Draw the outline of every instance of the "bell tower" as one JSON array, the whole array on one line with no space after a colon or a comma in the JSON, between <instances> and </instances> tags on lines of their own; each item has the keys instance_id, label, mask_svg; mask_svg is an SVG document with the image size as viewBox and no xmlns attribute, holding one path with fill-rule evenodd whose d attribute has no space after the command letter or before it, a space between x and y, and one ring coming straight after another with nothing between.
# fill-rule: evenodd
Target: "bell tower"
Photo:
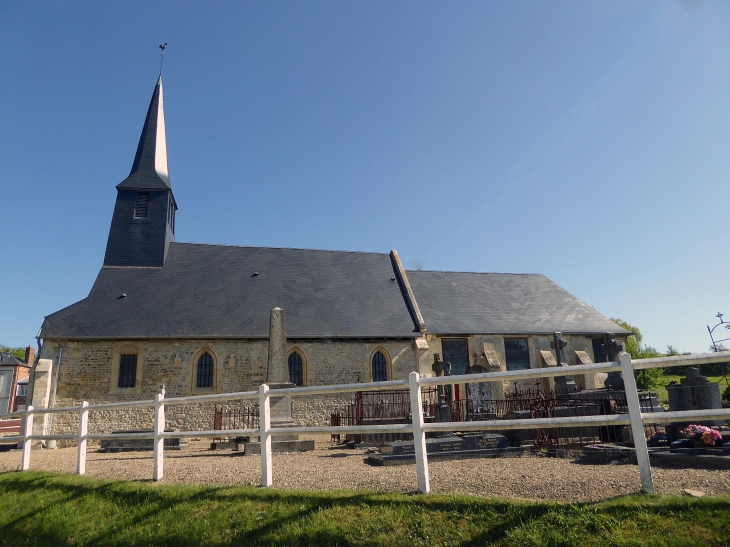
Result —
<instances>
[{"instance_id":1,"label":"bell tower","mask_svg":"<svg viewBox=\"0 0 730 547\"><path fill-rule=\"evenodd\" d=\"M160 76L154 89L130 174L126 179L116 186L118 192L110 229L103 266L150 267L164 267L169 245L174 239L176 204L169 181L164 117L162 80Z\"/></svg>"}]
</instances>

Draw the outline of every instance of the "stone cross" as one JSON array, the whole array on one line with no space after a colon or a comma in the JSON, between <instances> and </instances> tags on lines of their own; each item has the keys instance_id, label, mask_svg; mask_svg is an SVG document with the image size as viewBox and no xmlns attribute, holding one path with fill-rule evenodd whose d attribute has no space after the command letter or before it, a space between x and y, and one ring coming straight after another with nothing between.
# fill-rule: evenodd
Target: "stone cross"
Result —
<instances>
[{"instance_id":1,"label":"stone cross","mask_svg":"<svg viewBox=\"0 0 730 547\"><path fill-rule=\"evenodd\" d=\"M555 376L555 393L559 396L578 391L574 378L571 374L570 376ZM554 340L550 347L555 348L557 360L557 366L567 366L564 348L567 346L567 342L562 339L562 332L554 332Z\"/></svg>"},{"instance_id":2,"label":"stone cross","mask_svg":"<svg viewBox=\"0 0 730 547\"><path fill-rule=\"evenodd\" d=\"M445 399L444 389L443 385L437 385L438 395L438 403L435 409L435 418L436 422L451 422L450 408ZM442 376L445 371L444 363L442 363L439 354L434 354L434 361L432 367L437 378L438 377ZM450 364L447 363L449 367L449 374L450 372Z\"/></svg>"},{"instance_id":3,"label":"stone cross","mask_svg":"<svg viewBox=\"0 0 730 547\"><path fill-rule=\"evenodd\" d=\"M615 335L608 333L604 333L604 348L609 362L613 362L618 361L619 355L624 349L623 344L619 341L617 341ZM620 371L613 371L608 373L607 377L604 383L605 388L616 390L623 390L625 389L623 377Z\"/></svg>"},{"instance_id":4,"label":"stone cross","mask_svg":"<svg viewBox=\"0 0 730 547\"><path fill-rule=\"evenodd\" d=\"M432 367L436 377L440 377L443 372L443 364L440 359L440 354L434 354L434 361ZM439 384L437 388L439 403L441 405L444 401L444 390L443 385Z\"/></svg>"},{"instance_id":5,"label":"stone cross","mask_svg":"<svg viewBox=\"0 0 730 547\"><path fill-rule=\"evenodd\" d=\"M272 383L289 383L289 377L288 366L286 360L286 340L284 310L278 307L271 310L270 321L268 361L267 382Z\"/></svg>"}]
</instances>

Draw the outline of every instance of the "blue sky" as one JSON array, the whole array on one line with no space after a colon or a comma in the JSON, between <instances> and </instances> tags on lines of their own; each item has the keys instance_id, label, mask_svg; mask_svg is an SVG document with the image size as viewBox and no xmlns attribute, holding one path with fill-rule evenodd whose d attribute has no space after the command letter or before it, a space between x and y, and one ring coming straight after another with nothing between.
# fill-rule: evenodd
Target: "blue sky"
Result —
<instances>
[{"instance_id":1,"label":"blue sky","mask_svg":"<svg viewBox=\"0 0 730 547\"><path fill-rule=\"evenodd\" d=\"M44 316L86 297L101 266L118 183L127 176L159 67L158 43L169 42L163 71L170 175L179 210L176 222L177 241L386 252L395 247L408 268L544 274L607 316L618 316L641 328L646 342L662 350L670 343L685 351L705 351L709 343L706 327L720 310L730 315L728 220L730 157L730 4L726 2L640 2L607 2L124 2L2 2L0 6L0 201L4 212L0 238L4 266L0 271L0 344L23 345L33 342Z\"/></svg>"}]
</instances>

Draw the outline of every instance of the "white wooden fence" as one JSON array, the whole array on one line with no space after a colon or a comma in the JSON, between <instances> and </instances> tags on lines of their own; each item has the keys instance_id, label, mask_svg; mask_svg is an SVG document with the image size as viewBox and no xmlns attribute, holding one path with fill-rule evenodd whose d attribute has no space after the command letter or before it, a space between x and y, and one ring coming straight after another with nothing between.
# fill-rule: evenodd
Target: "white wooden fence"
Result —
<instances>
[{"instance_id":1,"label":"white wooden fence","mask_svg":"<svg viewBox=\"0 0 730 547\"><path fill-rule=\"evenodd\" d=\"M567 426L631 425L643 491L649 493L654 490L650 461L644 434L643 422L662 423L681 421L730 419L730 409L717 409L641 414L633 371L650 368L694 365L730 361L730 351L704 354L647 359L632 361L629 354L623 352L617 362L432 378L419 376L418 372L411 372L407 380L270 390L268 384L261 385L257 391L170 398L165 398L164 389L152 400L90 405L86 400L79 406L38 409L28 406L25 411L0 415L0 419L20 415L24 422L23 435L2 438L3 442L22 442L21 470L29 470L32 442L42 440L74 440L78 442L77 474L85 474L87 440L132 439L153 439L153 477L156 482L164 476L164 438L215 437L222 435L220 430L165 432L165 405L246 400L258 399L260 407L260 423L257 429L226 430L226 435L235 436L258 435L261 441L261 482L264 487L273 486L271 438L279 435L326 433L412 433L414 438L418 487L423 494L430 491L425 433L430 432L548 428ZM490 381L507 381L614 371L622 371L626 392L628 415L607 415L436 423L424 423L422 412L412 412L412 424L271 428L270 396L297 396L399 388L409 388L412 409L422 409L421 386L460 384ZM88 434L88 414L93 410L154 406L154 429L152 433ZM79 412L79 429L77 435L33 434L33 421L35 415L61 412Z\"/></svg>"}]
</instances>

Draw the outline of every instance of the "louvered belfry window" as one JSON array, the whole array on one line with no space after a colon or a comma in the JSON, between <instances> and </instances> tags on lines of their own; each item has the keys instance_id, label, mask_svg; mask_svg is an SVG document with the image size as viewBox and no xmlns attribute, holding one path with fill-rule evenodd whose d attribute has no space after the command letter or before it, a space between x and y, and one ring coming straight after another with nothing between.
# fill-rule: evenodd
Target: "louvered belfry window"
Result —
<instances>
[{"instance_id":1,"label":"louvered belfry window","mask_svg":"<svg viewBox=\"0 0 730 547\"><path fill-rule=\"evenodd\" d=\"M301 355L295 351L290 355L288 359L289 375L290 382L296 385L301 386L303 385L303 361Z\"/></svg>"},{"instance_id":2,"label":"louvered belfry window","mask_svg":"<svg viewBox=\"0 0 730 547\"><path fill-rule=\"evenodd\" d=\"M383 381L387 381L387 362L385 357L382 352L378 351L373 355L372 362L372 381L377 382Z\"/></svg>"},{"instance_id":3,"label":"louvered belfry window","mask_svg":"<svg viewBox=\"0 0 730 547\"><path fill-rule=\"evenodd\" d=\"M197 380L196 384L198 388L209 388L213 387L213 370L214 366L212 356L206 352L201 355L197 363Z\"/></svg>"},{"instance_id":4,"label":"louvered belfry window","mask_svg":"<svg viewBox=\"0 0 730 547\"><path fill-rule=\"evenodd\" d=\"M149 192L137 192L136 200L134 217L136 218L143 219L147 218L149 196Z\"/></svg>"},{"instance_id":5,"label":"louvered belfry window","mask_svg":"<svg viewBox=\"0 0 730 547\"><path fill-rule=\"evenodd\" d=\"M137 355L135 354L121 354L120 358L118 384L118 388L126 388L135 387L136 383Z\"/></svg>"}]
</instances>

